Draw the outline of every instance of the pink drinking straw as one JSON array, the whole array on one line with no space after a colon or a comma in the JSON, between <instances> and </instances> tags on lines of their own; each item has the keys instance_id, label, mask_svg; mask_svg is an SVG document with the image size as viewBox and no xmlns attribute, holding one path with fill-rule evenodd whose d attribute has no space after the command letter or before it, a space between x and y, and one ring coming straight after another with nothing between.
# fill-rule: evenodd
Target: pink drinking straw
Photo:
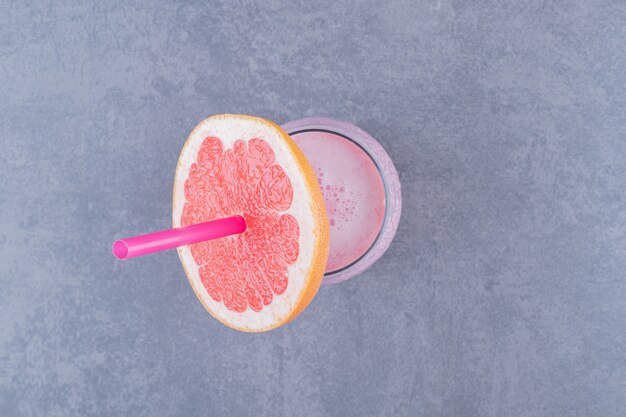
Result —
<instances>
[{"instance_id":1,"label":"pink drinking straw","mask_svg":"<svg viewBox=\"0 0 626 417\"><path fill-rule=\"evenodd\" d=\"M244 217L237 215L230 217L221 219L193 225L181 228L176 228L119 240L114 243L112 249L113 254L120 260L136 257L167 250L182 246L236 234L243 233L247 228Z\"/></svg>"}]
</instances>

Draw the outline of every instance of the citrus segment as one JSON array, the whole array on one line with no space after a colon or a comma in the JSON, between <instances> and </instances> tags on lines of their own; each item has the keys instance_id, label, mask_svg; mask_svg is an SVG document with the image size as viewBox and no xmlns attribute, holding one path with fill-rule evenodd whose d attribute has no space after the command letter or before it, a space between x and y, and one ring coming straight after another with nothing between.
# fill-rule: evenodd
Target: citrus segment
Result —
<instances>
[{"instance_id":1,"label":"citrus segment","mask_svg":"<svg viewBox=\"0 0 626 417\"><path fill-rule=\"evenodd\" d=\"M328 250L328 227L322 195L311 167L295 144L278 126L262 119L245 116L222 115L207 119L192 132L181 153L174 188L174 227L180 227L239 214L246 220L247 230L242 234L195 244L179 249L179 255L195 292L209 312L226 324L241 330L259 331L276 327L289 321L310 302L322 279Z\"/></svg>"}]
</instances>

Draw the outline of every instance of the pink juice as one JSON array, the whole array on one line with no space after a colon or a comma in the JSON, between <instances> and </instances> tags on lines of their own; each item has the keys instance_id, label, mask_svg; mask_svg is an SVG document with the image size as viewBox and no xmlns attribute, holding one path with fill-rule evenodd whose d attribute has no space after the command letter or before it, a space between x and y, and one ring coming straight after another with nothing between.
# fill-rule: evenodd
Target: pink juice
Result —
<instances>
[{"instance_id":1,"label":"pink juice","mask_svg":"<svg viewBox=\"0 0 626 417\"><path fill-rule=\"evenodd\" d=\"M326 269L327 274L344 269L358 261L373 245L380 233L385 215L385 188L379 170L373 160L363 148L344 136L328 131L311 129L290 134L293 139L304 152L315 171L323 193L330 223L330 252Z\"/></svg>"}]
</instances>

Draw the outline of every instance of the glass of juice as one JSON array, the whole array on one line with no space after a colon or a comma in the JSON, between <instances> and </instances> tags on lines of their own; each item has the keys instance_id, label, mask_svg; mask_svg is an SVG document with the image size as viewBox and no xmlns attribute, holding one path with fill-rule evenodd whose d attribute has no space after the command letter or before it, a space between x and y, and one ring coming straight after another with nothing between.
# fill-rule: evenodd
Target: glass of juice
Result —
<instances>
[{"instance_id":1,"label":"glass of juice","mask_svg":"<svg viewBox=\"0 0 626 417\"><path fill-rule=\"evenodd\" d=\"M353 124L327 118L306 118L286 123L282 127L301 148L315 171L323 193L330 224L330 251L323 284L330 284L342 282L362 272L379 259L388 248L396 232L401 212L401 188L397 172L390 158L381 145L370 135Z\"/></svg>"}]
</instances>

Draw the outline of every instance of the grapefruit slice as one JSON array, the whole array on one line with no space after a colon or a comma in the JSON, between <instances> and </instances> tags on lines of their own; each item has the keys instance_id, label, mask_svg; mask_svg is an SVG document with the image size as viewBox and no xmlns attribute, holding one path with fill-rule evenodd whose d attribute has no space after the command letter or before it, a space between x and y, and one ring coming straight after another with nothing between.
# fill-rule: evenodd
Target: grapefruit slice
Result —
<instances>
[{"instance_id":1,"label":"grapefruit slice","mask_svg":"<svg viewBox=\"0 0 626 417\"><path fill-rule=\"evenodd\" d=\"M207 311L224 324L241 331L266 331L284 324L295 318L312 300L323 279L329 248L329 227L323 197L314 172L303 153L286 133L276 124L260 118L242 115L217 115L204 120L192 131L181 152L176 171L173 196L173 227L180 227L235 215L243 215L248 229L241 234L178 248L179 257L194 292Z\"/></svg>"}]
</instances>

